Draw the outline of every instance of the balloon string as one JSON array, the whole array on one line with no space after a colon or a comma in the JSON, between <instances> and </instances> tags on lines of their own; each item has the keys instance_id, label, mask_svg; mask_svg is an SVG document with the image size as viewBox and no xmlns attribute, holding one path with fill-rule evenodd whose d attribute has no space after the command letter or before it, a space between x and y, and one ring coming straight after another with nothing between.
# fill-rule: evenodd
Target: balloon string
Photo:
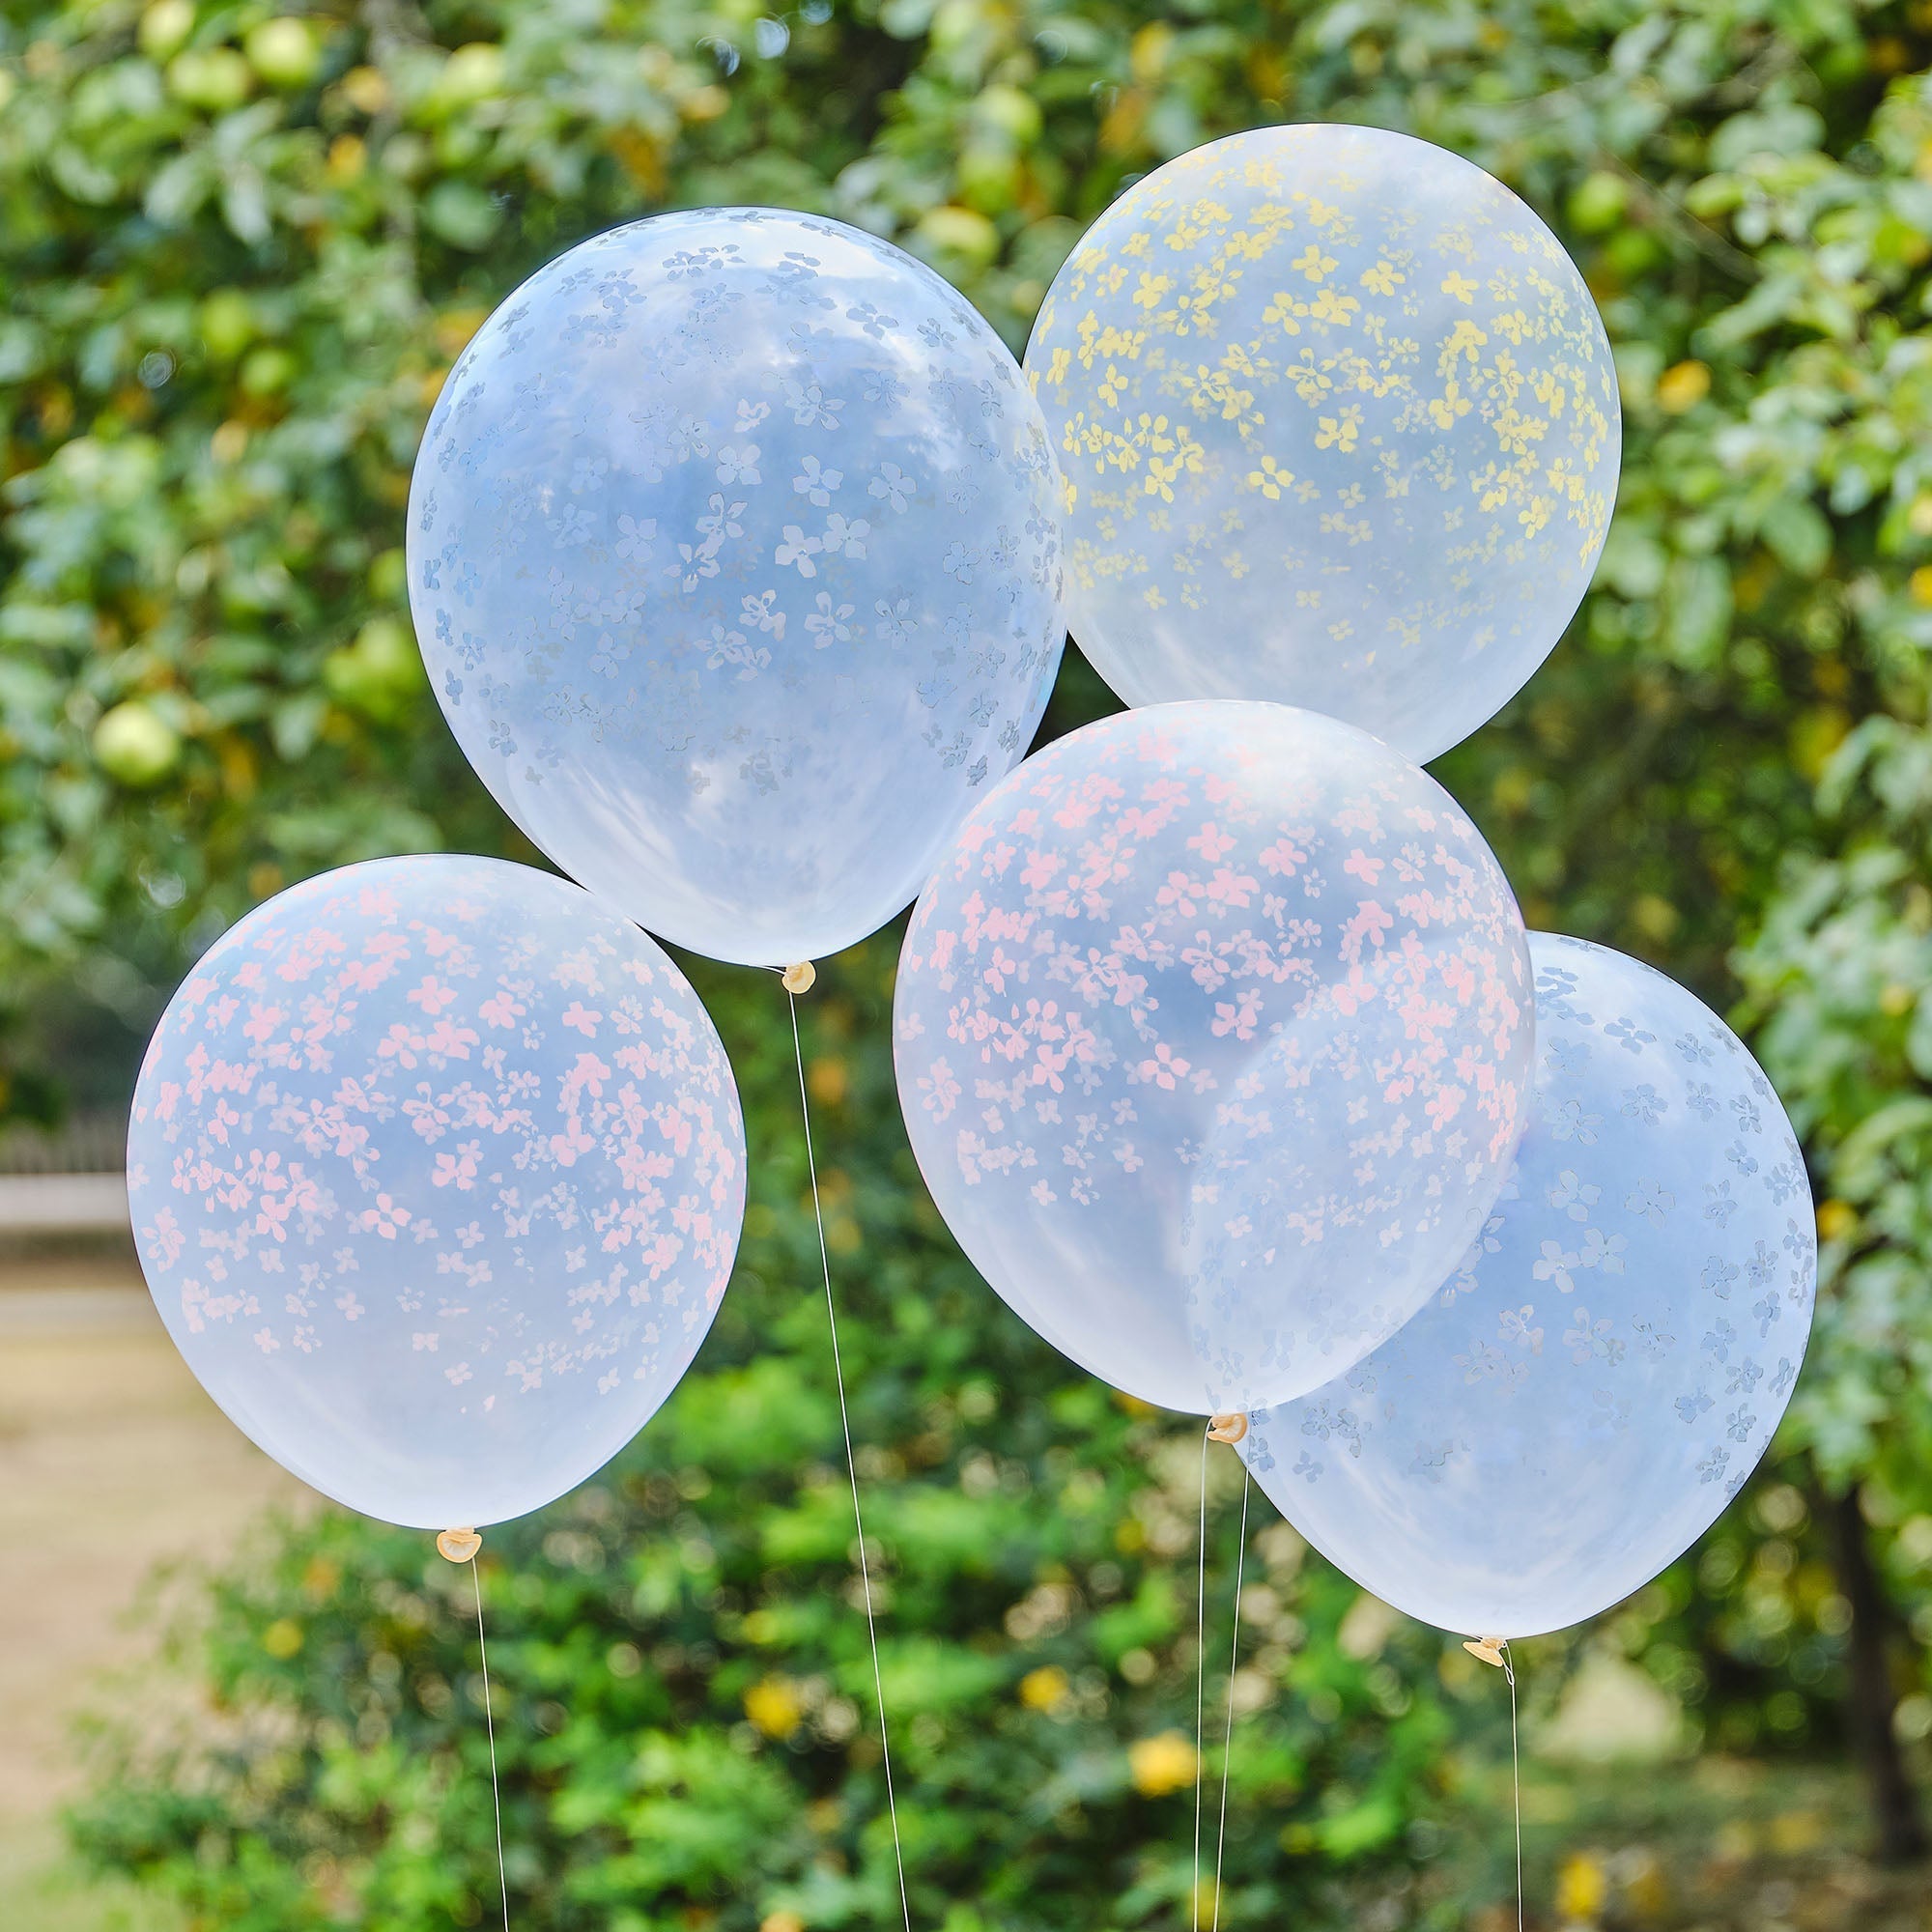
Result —
<instances>
[{"instance_id":1,"label":"balloon string","mask_svg":"<svg viewBox=\"0 0 1932 1932\"><path fill-rule=\"evenodd\" d=\"M821 1261L834 1365L858 1543L859 1560L879 1719L885 1783L904 1927L911 1932L910 1910L893 1777L877 1633L849 1415L823 1215L816 1174L796 995L787 988L798 1074L805 1143Z\"/></svg>"},{"instance_id":2,"label":"balloon string","mask_svg":"<svg viewBox=\"0 0 1932 1932\"><path fill-rule=\"evenodd\" d=\"M1203 1435L1201 1449L1197 1598L1197 1683L1194 1802L1193 1872L1191 1891L1191 1921L1193 1932L1200 1932L1200 1894L1202 1820L1203 1812L1203 1757L1205 1743L1205 1616L1207 1553L1208 1454L1212 1426L1211 1418Z\"/></svg>"},{"instance_id":3,"label":"balloon string","mask_svg":"<svg viewBox=\"0 0 1932 1932\"><path fill-rule=\"evenodd\" d=\"M497 1859L504 1932L510 1932L510 1918L503 1844L500 1791L497 1754L494 1738L494 1721L485 1638L483 1602L476 1557L473 1553L469 1559L475 1595L479 1643L479 1661L481 1668L492 1779Z\"/></svg>"},{"instance_id":4,"label":"balloon string","mask_svg":"<svg viewBox=\"0 0 1932 1932\"><path fill-rule=\"evenodd\" d=\"M1520 1757L1518 1733L1517 1682L1508 1643L1505 1639L1498 1645L1503 1654L1503 1667L1510 1693L1512 1728L1512 1759L1515 1824L1518 1932L1523 1932L1523 1895Z\"/></svg>"},{"instance_id":5,"label":"balloon string","mask_svg":"<svg viewBox=\"0 0 1932 1932\"><path fill-rule=\"evenodd\" d=\"M1218 1932L1224 1864L1226 1825L1232 1763L1232 1741L1236 1713L1236 1680L1237 1660L1241 1590L1244 1571L1245 1538L1250 1488L1248 1466L1242 1460L1242 1502L1233 1605L1230 1670L1224 1739L1224 1755L1216 1851L1215 1887L1210 1932Z\"/></svg>"}]
</instances>

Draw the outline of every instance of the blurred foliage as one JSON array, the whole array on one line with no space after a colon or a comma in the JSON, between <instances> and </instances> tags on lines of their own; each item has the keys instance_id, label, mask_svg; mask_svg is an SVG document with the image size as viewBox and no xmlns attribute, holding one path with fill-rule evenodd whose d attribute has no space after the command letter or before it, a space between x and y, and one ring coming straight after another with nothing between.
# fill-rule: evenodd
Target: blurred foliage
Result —
<instances>
[{"instance_id":1,"label":"blurred foliage","mask_svg":"<svg viewBox=\"0 0 1932 1932\"><path fill-rule=\"evenodd\" d=\"M1817 1339L1776 1465L1691 1562L1605 1622L1597 1639L1645 1657L1719 1742L1832 1739L1849 1613L1820 1524L1827 1491L1857 1483L1886 1588L1915 1637L1899 1730L1932 1731L1923 1658L1932 1631L1932 756L1925 659L1932 633L1932 14L1926 0L811 0L781 16L749 0L368 0L284 16L255 0L0 0L0 1057L14 1112L49 1115L103 1063L113 1084L184 961L251 903L298 874L376 852L446 843L529 856L461 766L410 649L398 543L411 455L442 373L493 303L538 263L598 227L668 205L762 200L829 211L896 237L962 285L1015 344L1079 228L1128 180L1205 137L1279 119L1342 118L1406 128L1471 155L1527 195L1576 251L1604 308L1624 386L1625 481L1598 583L1567 640L1520 699L1439 768L1492 836L1533 921L1635 951L1743 1017L1804 1133L1827 1243ZM520 1887L616 1923L655 1888L695 1902L742 1878L729 1911L888 1920L865 1723L834 1740L821 1714L862 1703L834 1506L782 1081L749 1074L766 1209L702 1377L619 1481L501 1547ZM1123 1677L1102 1633L1171 1570L1146 1551L1100 1554L1140 1495L1178 1495L1157 1431L1071 1387L973 1283L928 1221L879 1057L882 940L812 1014L855 1030L832 1157L849 1181L856 1333L900 1660L934 1745L907 1744L922 1898L979 1898L954 1928L1096 1913L1173 1917L1178 1866L1136 1842L1176 1843L1181 1800L1131 1797L1131 1743L1182 1720L1172 1628L1145 1639L1154 1676ZM420 1838L481 1830L472 1777L447 1784L462 1636L413 1545L330 1524L307 1531L221 1603L213 1662L238 1712L275 1686L287 1722L182 1776L121 1789L92 1828L105 1854L159 1868L214 1921L319 1922L362 1886L387 1888L370 1925L462 1919ZM1311 1732L1308 1697L1259 1723L1244 1754L1271 1829L1239 1834L1256 1915L1406 1831L1445 1703L1432 1645L1393 1636L1379 1693L1336 1640L1340 1586L1313 1564L1269 1585L1302 1632L1267 1681L1332 1671L1336 1714ZM776 1011L720 974L704 979L742 1065L777 1050ZM1008 1634L1006 1614L1067 1572L1068 1622L1049 1642ZM969 1548L921 1540L976 1482L995 1471ZM1062 728L1110 702L1071 658L1051 723ZM1385 1785L1360 1768L1377 1698L1394 1709ZM599 1898L592 1851L636 1861L625 1903ZM802 1699L790 1744L738 1708L768 1678L767 1718ZM1035 1668L1067 1673L1065 1713L1019 1693ZM811 1521L828 1542L766 1547L767 1527ZM668 1502L687 1464L714 1489ZM771 1625L754 1577L775 1563Z\"/></svg>"}]
</instances>

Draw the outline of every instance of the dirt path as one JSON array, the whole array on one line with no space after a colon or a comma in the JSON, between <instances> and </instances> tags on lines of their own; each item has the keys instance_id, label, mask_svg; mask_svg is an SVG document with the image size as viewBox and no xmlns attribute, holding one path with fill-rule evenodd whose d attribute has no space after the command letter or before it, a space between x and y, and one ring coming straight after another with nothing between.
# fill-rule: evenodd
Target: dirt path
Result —
<instances>
[{"instance_id":1,"label":"dirt path","mask_svg":"<svg viewBox=\"0 0 1932 1932\"><path fill-rule=\"evenodd\" d=\"M0 1262L0 1923L27 1932L107 1923L51 1873L60 1854L53 1817L76 1777L68 1723L103 1673L142 1654L142 1634L129 1623L129 1608L154 1566L171 1557L219 1557L266 1502L296 1497L299 1488L249 1443L203 1395L166 1338L132 1262L113 1260L51 1263Z\"/></svg>"}]
</instances>

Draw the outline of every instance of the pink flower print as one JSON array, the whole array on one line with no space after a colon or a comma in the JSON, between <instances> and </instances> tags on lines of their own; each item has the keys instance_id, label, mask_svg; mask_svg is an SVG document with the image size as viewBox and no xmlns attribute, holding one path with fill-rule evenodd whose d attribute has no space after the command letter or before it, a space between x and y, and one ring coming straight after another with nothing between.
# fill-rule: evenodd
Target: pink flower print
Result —
<instances>
[{"instance_id":1,"label":"pink flower print","mask_svg":"<svg viewBox=\"0 0 1932 1932\"><path fill-rule=\"evenodd\" d=\"M1293 837L1285 834L1259 854L1260 862L1270 873L1282 877L1292 877L1307 861L1309 854L1306 846L1296 842Z\"/></svg>"},{"instance_id":2,"label":"pink flower print","mask_svg":"<svg viewBox=\"0 0 1932 1932\"><path fill-rule=\"evenodd\" d=\"M594 1053L584 1052L577 1055L573 1067L563 1078L559 1092L559 1106L566 1111L576 1110L585 1091L593 1097L601 1096L605 1082L611 1077L611 1068Z\"/></svg>"},{"instance_id":3,"label":"pink flower print","mask_svg":"<svg viewBox=\"0 0 1932 1932\"><path fill-rule=\"evenodd\" d=\"M437 1352L440 1340L440 1333L436 1331L412 1333L412 1351L420 1352Z\"/></svg>"},{"instance_id":4,"label":"pink flower print","mask_svg":"<svg viewBox=\"0 0 1932 1932\"><path fill-rule=\"evenodd\" d=\"M1236 1003L1216 1003L1214 1020L1210 1030L1215 1037L1225 1037L1232 1033L1236 1039L1245 1041L1255 1037L1261 1007L1260 995L1251 989L1238 993Z\"/></svg>"},{"instance_id":5,"label":"pink flower print","mask_svg":"<svg viewBox=\"0 0 1932 1932\"><path fill-rule=\"evenodd\" d=\"M411 1121L414 1132L427 1143L434 1144L450 1127L452 1117L445 1103L451 1097L446 1095L440 1100L413 1098L403 1103L402 1111ZM425 1082L418 1094L426 1094L428 1090Z\"/></svg>"},{"instance_id":6,"label":"pink flower print","mask_svg":"<svg viewBox=\"0 0 1932 1932\"><path fill-rule=\"evenodd\" d=\"M933 1061L929 1073L920 1077L918 1084L923 1095L925 1111L941 1122L948 1117L961 1096L962 1087L945 1058Z\"/></svg>"},{"instance_id":7,"label":"pink flower print","mask_svg":"<svg viewBox=\"0 0 1932 1932\"><path fill-rule=\"evenodd\" d=\"M1141 1062L1137 1068L1138 1077L1143 1083L1151 1081L1162 1090L1174 1091L1178 1081L1190 1071L1190 1063L1176 1056L1167 1042L1157 1044L1153 1058Z\"/></svg>"},{"instance_id":8,"label":"pink flower print","mask_svg":"<svg viewBox=\"0 0 1932 1932\"><path fill-rule=\"evenodd\" d=\"M555 983L564 986L576 985L594 993L599 989L600 981L595 963L587 950L580 950L564 955L555 969L554 978Z\"/></svg>"},{"instance_id":9,"label":"pink flower print","mask_svg":"<svg viewBox=\"0 0 1932 1932\"><path fill-rule=\"evenodd\" d=\"M434 975L427 975L421 982L407 995L409 1002L419 1007L427 1017L434 1018L458 997L455 990L438 980Z\"/></svg>"},{"instance_id":10,"label":"pink flower print","mask_svg":"<svg viewBox=\"0 0 1932 1932\"><path fill-rule=\"evenodd\" d=\"M1187 849L1198 852L1208 866L1217 866L1222 858L1235 847L1236 841L1231 835L1221 832L1213 821L1208 821L1202 829L1186 840Z\"/></svg>"},{"instance_id":11,"label":"pink flower print","mask_svg":"<svg viewBox=\"0 0 1932 1932\"><path fill-rule=\"evenodd\" d=\"M1372 890L1378 886L1385 863L1382 859L1371 857L1356 847L1345 863L1343 868L1346 873L1359 879Z\"/></svg>"},{"instance_id":12,"label":"pink flower print","mask_svg":"<svg viewBox=\"0 0 1932 1932\"><path fill-rule=\"evenodd\" d=\"M469 1056L469 1047L477 1043L479 1037L473 1030L459 1026L447 1017L437 1021L423 1044L427 1052L449 1059L467 1060Z\"/></svg>"},{"instance_id":13,"label":"pink flower print","mask_svg":"<svg viewBox=\"0 0 1932 1932\"><path fill-rule=\"evenodd\" d=\"M561 1017L562 1024L580 1032L587 1038L594 1037L597 1027L605 1015L600 1011L585 1009L580 1002L574 1001Z\"/></svg>"},{"instance_id":14,"label":"pink flower print","mask_svg":"<svg viewBox=\"0 0 1932 1932\"><path fill-rule=\"evenodd\" d=\"M426 1040L421 1037L413 1034L406 1023L400 1021L391 1024L384 1038L377 1046L378 1059L397 1061L404 1068L413 1068L416 1064L416 1054L426 1049Z\"/></svg>"},{"instance_id":15,"label":"pink flower print","mask_svg":"<svg viewBox=\"0 0 1932 1932\"><path fill-rule=\"evenodd\" d=\"M1008 977L1016 971L1016 962L1005 952L1004 948L996 945L990 961L982 971L982 979L995 992L1005 992Z\"/></svg>"},{"instance_id":16,"label":"pink flower print","mask_svg":"<svg viewBox=\"0 0 1932 1932\"><path fill-rule=\"evenodd\" d=\"M160 1122L169 1122L175 1118L182 1094L180 1083L164 1080L160 1086L158 1096L154 1108L154 1117Z\"/></svg>"},{"instance_id":17,"label":"pink flower print","mask_svg":"<svg viewBox=\"0 0 1932 1932\"><path fill-rule=\"evenodd\" d=\"M1393 917L1373 900L1360 901L1357 912L1347 922L1337 950L1345 962L1352 963L1361 959L1364 940L1377 950L1380 949L1383 939L1394 923Z\"/></svg>"},{"instance_id":18,"label":"pink flower print","mask_svg":"<svg viewBox=\"0 0 1932 1932\"><path fill-rule=\"evenodd\" d=\"M446 1151L438 1154L436 1169L432 1178L434 1186L441 1187L454 1184L460 1192L473 1189L479 1169L480 1142L471 1141L460 1144L454 1154Z\"/></svg>"},{"instance_id":19,"label":"pink flower print","mask_svg":"<svg viewBox=\"0 0 1932 1932\"><path fill-rule=\"evenodd\" d=\"M1425 1109L1426 1116L1436 1129L1442 1129L1459 1114L1466 1096L1463 1089L1453 1085L1441 1084L1436 1087Z\"/></svg>"},{"instance_id":20,"label":"pink flower print","mask_svg":"<svg viewBox=\"0 0 1932 1932\"><path fill-rule=\"evenodd\" d=\"M364 944L362 959L347 962L340 975L340 982L351 991L367 992L378 989L409 955L408 943L399 934L385 933L375 935Z\"/></svg>"},{"instance_id":21,"label":"pink flower print","mask_svg":"<svg viewBox=\"0 0 1932 1932\"><path fill-rule=\"evenodd\" d=\"M395 1203L389 1193L378 1193L375 1207L362 1211L357 1218L358 1224L364 1231L375 1231L384 1240L395 1240L400 1228L408 1225L412 1218L410 1209Z\"/></svg>"},{"instance_id":22,"label":"pink flower print","mask_svg":"<svg viewBox=\"0 0 1932 1932\"><path fill-rule=\"evenodd\" d=\"M1228 867L1218 867L1206 890L1206 895L1211 903L1234 908L1243 908L1249 905L1252 894L1257 888L1257 880Z\"/></svg>"},{"instance_id":23,"label":"pink flower print","mask_svg":"<svg viewBox=\"0 0 1932 1932\"><path fill-rule=\"evenodd\" d=\"M399 910L398 902L388 888L373 885L360 887L357 898L357 911L363 918L384 919L394 917Z\"/></svg>"},{"instance_id":24,"label":"pink flower print","mask_svg":"<svg viewBox=\"0 0 1932 1932\"><path fill-rule=\"evenodd\" d=\"M244 1037L259 1046L270 1038L286 1014L285 1009L277 1005L256 1002L250 1004L248 1020L242 1030Z\"/></svg>"},{"instance_id":25,"label":"pink flower print","mask_svg":"<svg viewBox=\"0 0 1932 1932\"><path fill-rule=\"evenodd\" d=\"M165 1207L159 1210L152 1227L142 1230L142 1236L150 1257L163 1266L172 1266L184 1251L185 1243L185 1235L171 1208Z\"/></svg>"},{"instance_id":26,"label":"pink flower print","mask_svg":"<svg viewBox=\"0 0 1932 1932\"><path fill-rule=\"evenodd\" d=\"M278 1351L280 1345L270 1329L266 1326L256 1332L252 1338L257 1348L266 1355Z\"/></svg>"},{"instance_id":27,"label":"pink flower print","mask_svg":"<svg viewBox=\"0 0 1932 1932\"><path fill-rule=\"evenodd\" d=\"M1332 987L1332 998L1337 1009L1345 1015L1352 1016L1359 1009L1376 1001L1379 996L1378 992L1368 980L1363 969L1358 964L1350 968L1348 979Z\"/></svg>"},{"instance_id":28,"label":"pink flower print","mask_svg":"<svg viewBox=\"0 0 1932 1932\"><path fill-rule=\"evenodd\" d=\"M1171 909L1182 917L1193 917L1197 909L1196 900L1202 892L1201 886L1181 871L1170 871L1166 883L1156 892L1156 904Z\"/></svg>"},{"instance_id":29,"label":"pink flower print","mask_svg":"<svg viewBox=\"0 0 1932 1932\"><path fill-rule=\"evenodd\" d=\"M506 988L501 989L481 1005L479 1014L483 1021L494 1028L508 1028L526 1013L527 1008Z\"/></svg>"},{"instance_id":30,"label":"pink flower print","mask_svg":"<svg viewBox=\"0 0 1932 1932\"><path fill-rule=\"evenodd\" d=\"M584 1131L580 1121L573 1115L566 1122L563 1132L550 1136L549 1144L553 1154L561 1166L572 1167L580 1155L589 1152L597 1143Z\"/></svg>"},{"instance_id":31,"label":"pink flower print","mask_svg":"<svg viewBox=\"0 0 1932 1932\"><path fill-rule=\"evenodd\" d=\"M445 1371L445 1378L454 1386L461 1386L472 1378L472 1372L468 1362L462 1362Z\"/></svg>"},{"instance_id":32,"label":"pink flower print","mask_svg":"<svg viewBox=\"0 0 1932 1932\"><path fill-rule=\"evenodd\" d=\"M335 1305L347 1321L354 1322L359 1319L367 1310L354 1290L350 1288L336 1298Z\"/></svg>"}]
</instances>

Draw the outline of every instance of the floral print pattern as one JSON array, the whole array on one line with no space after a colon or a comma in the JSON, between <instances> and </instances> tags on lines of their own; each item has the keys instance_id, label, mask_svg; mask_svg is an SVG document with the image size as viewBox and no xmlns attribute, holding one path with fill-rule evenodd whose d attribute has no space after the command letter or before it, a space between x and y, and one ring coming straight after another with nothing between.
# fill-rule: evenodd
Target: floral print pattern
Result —
<instances>
[{"instance_id":1,"label":"floral print pattern","mask_svg":"<svg viewBox=\"0 0 1932 1932\"><path fill-rule=\"evenodd\" d=\"M156 1031L140 1073L129 1128L128 1185L143 1268L167 1329L211 1395L254 1440L313 1487L372 1516L431 1528L487 1523L537 1508L591 1474L653 1414L688 1366L724 1293L743 1214L746 1148L733 1078L716 1031L689 984L650 938L556 877L482 858L425 856L354 865L281 893L226 934L185 979Z\"/></svg>"},{"instance_id":2,"label":"floral print pattern","mask_svg":"<svg viewBox=\"0 0 1932 1932\"><path fill-rule=\"evenodd\" d=\"M1310 1390L1357 1358L1411 1314L1477 1231L1509 1166L1530 1076L1532 1022L1526 936L1500 869L1464 813L1423 773L1353 726L1278 705L1204 701L1118 715L1053 744L1003 782L968 820L919 903L903 948L895 1009L897 1081L913 1145L936 1204L971 1258L1007 1301L1056 1346L1119 1387L1179 1409L1214 1409Z\"/></svg>"},{"instance_id":3,"label":"floral print pattern","mask_svg":"<svg viewBox=\"0 0 1932 1932\"><path fill-rule=\"evenodd\" d=\"M860 939L908 903L976 797L1025 755L1062 652L1059 479L1039 412L1005 345L961 298L925 268L873 237L815 216L741 208L668 214L594 237L538 272L494 314L449 372L416 464L408 530L412 609L435 689L466 755L520 826L571 875L647 927L711 955L762 965L825 955Z\"/></svg>"},{"instance_id":4,"label":"floral print pattern","mask_svg":"<svg viewBox=\"0 0 1932 1932\"><path fill-rule=\"evenodd\" d=\"M1124 193L1073 249L1043 305L1025 361L1068 480L1068 623L1094 667L1131 703L1217 696L1274 698L1350 719L1422 761L1488 720L1548 654L1580 599L1607 532L1619 464L1620 420L1614 369L1601 321L1577 271L1544 224L1509 189L1455 155L1378 128L1301 125L1241 133L1172 160Z\"/></svg>"},{"instance_id":5,"label":"floral print pattern","mask_svg":"<svg viewBox=\"0 0 1932 1932\"><path fill-rule=\"evenodd\" d=\"M1532 934L1538 1008L1536 1097L1515 1169L1481 1237L1434 1300L1385 1346L1309 1399L1258 1415L1241 1453L1285 1516L1353 1578L1401 1608L1454 1632L1525 1636L1584 1620L1638 1588L1705 1531L1760 1460L1787 1404L1808 1338L1816 1282L1816 1230L1797 1138L1767 1079L1738 1038L1690 993L1635 960L1573 938Z\"/></svg>"}]
</instances>

